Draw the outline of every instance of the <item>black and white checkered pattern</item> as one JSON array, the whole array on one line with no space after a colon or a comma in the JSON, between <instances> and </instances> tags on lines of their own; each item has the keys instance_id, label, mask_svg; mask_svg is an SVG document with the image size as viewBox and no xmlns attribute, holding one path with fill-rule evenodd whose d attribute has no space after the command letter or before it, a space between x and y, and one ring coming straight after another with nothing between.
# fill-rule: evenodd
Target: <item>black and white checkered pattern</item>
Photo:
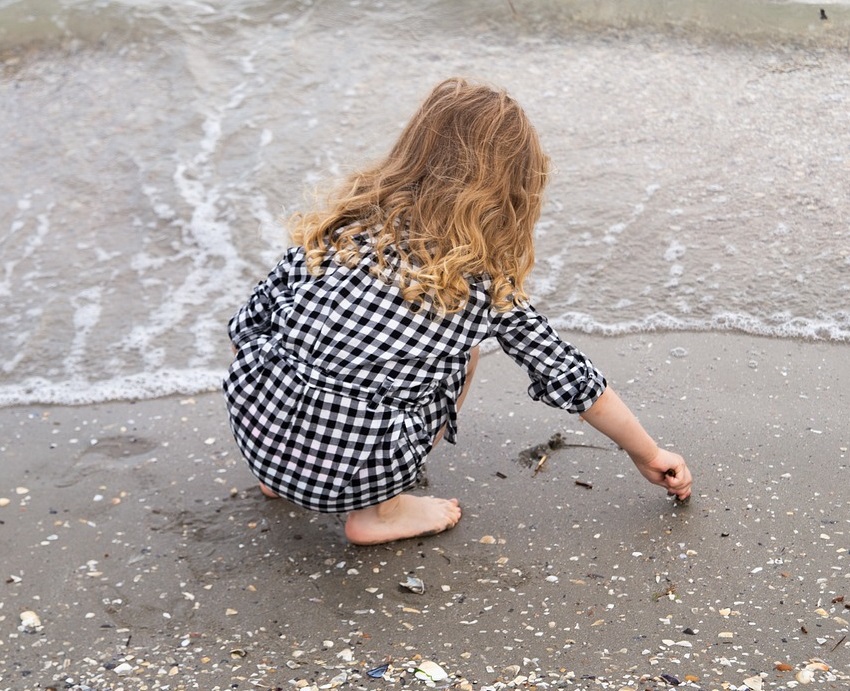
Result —
<instances>
[{"instance_id":1,"label":"black and white checkered pattern","mask_svg":"<svg viewBox=\"0 0 850 691\"><path fill-rule=\"evenodd\" d=\"M464 385L470 350L489 336L497 338L503 350L529 373L531 398L573 412L586 411L605 389L605 379L582 353L560 340L546 320L529 305L498 313L490 305L486 279L472 284L469 302L461 312L440 318L411 310L395 286L384 283L369 271L371 261L367 251L356 268L345 268L326 258L324 275L316 278L307 271L302 248L292 248L229 322L230 338L239 350L224 384L232 431L250 467L263 484L302 507L324 512L342 512L374 505L412 487L440 429L446 426L445 440L454 443L457 429L456 401Z\"/></svg>"}]
</instances>

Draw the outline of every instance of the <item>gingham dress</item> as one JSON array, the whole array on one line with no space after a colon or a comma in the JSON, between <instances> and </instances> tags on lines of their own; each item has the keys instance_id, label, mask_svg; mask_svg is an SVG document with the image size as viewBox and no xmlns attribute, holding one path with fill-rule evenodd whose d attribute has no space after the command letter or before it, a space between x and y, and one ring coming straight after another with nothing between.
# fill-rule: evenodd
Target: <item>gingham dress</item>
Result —
<instances>
[{"instance_id":1,"label":"gingham dress","mask_svg":"<svg viewBox=\"0 0 850 691\"><path fill-rule=\"evenodd\" d=\"M606 388L605 379L582 353L560 340L544 317L527 304L502 313L492 308L486 280L471 282L470 299L462 311L440 318L411 310L396 287L376 277L369 269L374 262L367 250L355 268L342 267L329 256L324 263L325 274L317 278L307 271L303 248L292 247L229 322L229 334L238 353L223 384L232 428L237 443L256 477L276 493L305 508L333 514L376 504L413 487L438 430L445 426L445 440L455 443L457 427L456 401L464 384L471 348L494 336L506 353L525 369L531 380L528 392L532 398L574 413L587 410Z\"/></svg>"}]
</instances>

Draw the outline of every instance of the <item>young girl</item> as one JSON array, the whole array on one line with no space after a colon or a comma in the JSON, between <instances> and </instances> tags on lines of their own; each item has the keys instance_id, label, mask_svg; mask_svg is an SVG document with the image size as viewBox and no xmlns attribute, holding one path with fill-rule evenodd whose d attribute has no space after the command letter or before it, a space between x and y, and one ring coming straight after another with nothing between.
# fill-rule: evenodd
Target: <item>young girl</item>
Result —
<instances>
[{"instance_id":1,"label":"young girl","mask_svg":"<svg viewBox=\"0 0 850 691\"><path fill-rule=\"evenodd\" d=\"M353 544L375 544L447 530L462 517L458 502L406 493L415 483L428 453L440 438L455 443L458 411L469 388L481 341L491 336L530 375L530 397L577 414L624 449L645 478L685 500L691 493L691 475L681 456L659 448L585 355L563 341L529 303L524 284L534 264L533 227L539 217L548 164L535 131L520 106L504 92L455 78L436 85L383 161L352 176L327 208L295 218L294 245L230 321L229 333L237 353L224 384L233 435L264 492L320 512L348 512L345 534Z\"/></svg>"}]
</instances>

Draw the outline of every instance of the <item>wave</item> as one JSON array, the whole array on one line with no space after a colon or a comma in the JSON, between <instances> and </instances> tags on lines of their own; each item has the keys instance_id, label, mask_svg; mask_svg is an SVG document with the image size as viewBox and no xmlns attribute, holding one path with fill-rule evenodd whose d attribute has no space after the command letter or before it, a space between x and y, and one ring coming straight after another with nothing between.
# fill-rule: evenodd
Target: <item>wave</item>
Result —
<instances>
[{"instance_id":1,"label":"wave","mask_svg":"<svg viewBox=\"0 0 850 691\"><path fill-rule=\"evenodd\" d=\"M718 313L707 319L686 319L659 312L635 320L604 324L584 313L575 312L563 314L550 320L554 327L562 331L572 331L612 337L651 332L733 332L762 337L843 343L850 343L850 314L845 315L838 321L797 317L789 318L784 315L776 315L767 319L737 313Z\"/></svg>"},{"instance_id":2,"label":"wave","mask_svg":"<svg viewBox=\"0 0 850 691\"><path fill-rule=\"evenodd\" d=\"M71 3L60 0L0 0L0 51L7 53L24 48L36 49L55 48L73 49L100 46L109 41L116 43L138 40L158 34L158 27L138 23L129 8L118 3Z\"/></svg>"},{"instance_id":3,"label":"wave","mask_svg":"<svg viewBox=\"0 0 850 691\"><path fill-rule=\"evenodd\" d=\"M43 378L30 378L20 384L0 386L0 408L23 405L86 405L109 401L154 399L174 395L194 395L219 390L226 370L180 370L166 369L155 372L141 373L95 382L76 380L53 382Z\"/></svg>"},{"instance_id":4,"label":"wave","mask_svg":"<svg viewBox=\"0 0 850 691\"><path fill-rule=\"evenodd\" d=\"M112 401L144 400L176 395L191 396L220 390L226 367L219 369L167 369L118 377L94 382L75 379L55 382L39 377L30 378L18 384L0 386L0 408L25 405L86 405ZM685 320L663 313L657 313L638 320L604 324L583 313L567 313L550 321L563 336L568 332L607 337L618 337L650 333L688 332L692 333L721 332L746 334L759 337L802 340L812 342L850 343L850 315L841 323L795 318L784 321L779 315L769 322L747 315L727 313L714 315L709 321ZM496 340L483 343L482 351L486 353L498 350Z\"/></svg>"},{"instance_id":5,"label":"wave","mask_svg":"<svg viewBox=\"0 0 850 691\"><path fill-rule=\"evenodd\" d=\"M0 52L7 53L25 48L67 48L121 46L129 42L155 41L167 34L223 36L242 27L273 23L290 26L308 21L316 30L327 32L356 22L373 29L403 25L414 35L421 29L451 34L476 25L495 35L512 36L521 33L550 38L576 30L613 31L647 28L667 33L697 35L730 42L760 41L808 43L824 47L846 47L850 38L850 0L816 4L808 0L785 2L774 0L645 0L434 0L385 3L380 1L353 3L343 0L309 3L280 0L220 0L167 3L162 0L0 0Z\"/></svg>"}]
</instances>

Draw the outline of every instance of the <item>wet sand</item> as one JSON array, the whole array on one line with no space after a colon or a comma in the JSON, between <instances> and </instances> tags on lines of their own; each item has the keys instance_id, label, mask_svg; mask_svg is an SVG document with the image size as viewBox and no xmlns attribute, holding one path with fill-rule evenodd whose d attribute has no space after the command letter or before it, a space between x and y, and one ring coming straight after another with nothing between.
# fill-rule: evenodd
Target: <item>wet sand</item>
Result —
<instances>
[{"instance_id":1,"label":"wet sand","mask_svg":"<svg viewBox=\"0 0 850 691\"><path fill-rule=\"evenodd\" d=\"M454 531L372 548L346 545L340 517L311 514L261 495L230 439L220 395L76 407L31 407L0 409L3 434L0 528L3 580L0 601L0 689L152 689L427 688L409 672L422 660L433 660L449 673L451 688L665 689L674 684L699 689L790 689L796 686L836 689L850 688L850 492L847 478L850 461L850 368L847 346L762 339L728 334L677 333L608 338L563 334L589 353L659 441L685 454L696 476L695 496L683 506L640 478L624 454L576 418L533 402L525 395L525 375L500 353L486 354L461 421L460 443L433 452L424 492L460 498L465 516ZM566 441L542 462L531 449L558 434ZM412 593L398 585L410 574L424 581L425 593ZM390 662L387 679L372 679L366 671ZM28 610L39 617L27 630L19 616Z\"/></svg>"}]
</instances>

